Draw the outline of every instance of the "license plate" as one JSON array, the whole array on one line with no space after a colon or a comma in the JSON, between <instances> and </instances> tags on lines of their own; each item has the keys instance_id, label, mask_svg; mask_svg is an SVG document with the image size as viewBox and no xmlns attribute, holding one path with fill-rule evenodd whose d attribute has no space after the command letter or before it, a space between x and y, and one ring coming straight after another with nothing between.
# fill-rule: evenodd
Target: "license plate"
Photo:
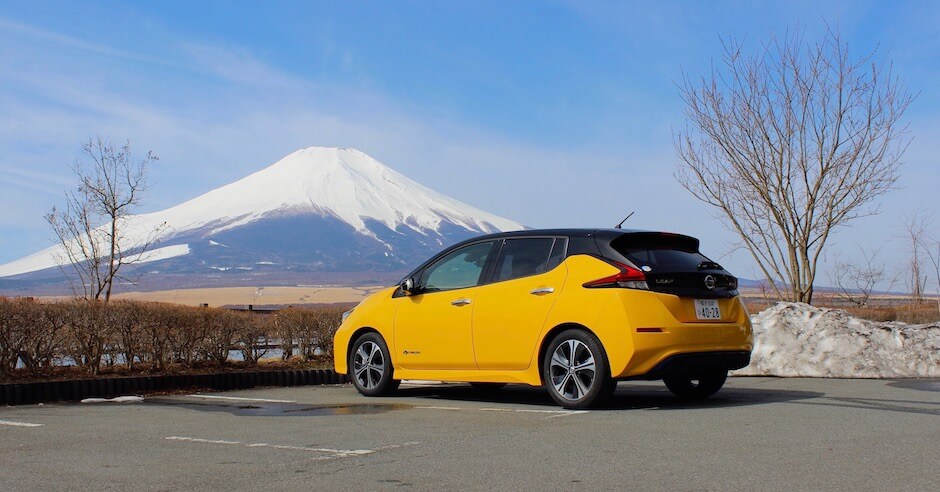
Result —
<instances>
[{"instance_id":1,"label":"license plate","mask_svg":"<svg viewBox=\"0 0 940 492\"><path fill-rule=\"evenodd\" d=\"M695 310L697 318L701 320L721 320L721 315L719 305L717 300L699 299L695 299L694 302Z\"/></svg>"}]
</instances>

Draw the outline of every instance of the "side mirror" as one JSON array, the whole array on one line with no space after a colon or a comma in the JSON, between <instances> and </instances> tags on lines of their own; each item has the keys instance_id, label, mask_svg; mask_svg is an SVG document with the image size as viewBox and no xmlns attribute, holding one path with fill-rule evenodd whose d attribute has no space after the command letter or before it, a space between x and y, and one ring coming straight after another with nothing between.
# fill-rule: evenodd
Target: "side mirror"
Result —
<instances>
[{"instance_id":1,"label":"side mirror","mask_svg":"<svg viewBox=\"0 0 940 492\"><path fill-rule=\"evenodd\" d=\"M413 278L409 277L401 281L400 287L401 291L406 295L412 295L415 288L415 284Z\"/></svg>"}]
</instances>

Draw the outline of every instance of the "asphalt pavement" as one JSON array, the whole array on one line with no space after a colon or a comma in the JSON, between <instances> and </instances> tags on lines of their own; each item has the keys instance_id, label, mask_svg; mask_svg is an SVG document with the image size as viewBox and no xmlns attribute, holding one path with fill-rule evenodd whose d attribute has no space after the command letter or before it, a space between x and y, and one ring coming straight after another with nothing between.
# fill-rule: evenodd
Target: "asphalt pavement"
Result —
<instances>
[{"instance_id":1,"label":"asphalt pavement","mask_svg":"<svg viewBox=\"0 0 940 492\"><path fill-rule=\"evenodd\" d=\"M513 385L492 393L482 393L464 384L405 383L396 397L364 398L350 386L315 386L147 397L138 403L55 404L0 408L0 490L216 490L247 489L300 490L380 489L471 490L939 490L940 479L940 380L852 380L753 378L732 378L719 394L705 402L685 402L674 397L658 382L621 383L612 401L601 410L567 411L555 406L545 390Z\"/></svg>"}]
</instances>

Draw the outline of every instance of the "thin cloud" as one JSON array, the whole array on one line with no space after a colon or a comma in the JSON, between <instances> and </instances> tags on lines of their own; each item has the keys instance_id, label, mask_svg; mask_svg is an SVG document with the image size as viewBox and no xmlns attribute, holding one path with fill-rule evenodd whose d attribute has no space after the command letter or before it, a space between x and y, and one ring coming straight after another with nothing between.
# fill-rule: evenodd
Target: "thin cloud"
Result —
<instances>
[{"instance_id":1,"label":"thin cloud","mask_svg":"<svg viewBox=\"0 0 940 492\"><path fill-rule=\"evenodd\" d=\"M0 32L4 32L33 40L39 40L58 45L100 55L134 61L151 63L170 64L166 61L121 50L105 45L90 42L41 28L37 26L0 17Z\"/></svg>"}]
</instances>

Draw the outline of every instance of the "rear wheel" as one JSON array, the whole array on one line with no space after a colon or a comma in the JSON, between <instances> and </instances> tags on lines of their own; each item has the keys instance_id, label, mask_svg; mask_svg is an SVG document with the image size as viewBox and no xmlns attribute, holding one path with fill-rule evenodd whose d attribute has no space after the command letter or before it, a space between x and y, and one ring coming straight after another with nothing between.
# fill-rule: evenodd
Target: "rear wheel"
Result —
<instances>
[{"instance_id":1,"label":"rear wheel","mask_svg":"<svg viewBox=\"0 0 940 492\"><path fill-rule=\"evenodd\" d=\"M709 397L718 392L723 386L726 381L728 370L709 370L697 375L681 374L677 374L666 376L663 380L668 389L676 395L683 398L694 399L704 399Z\"/></svg>"},{"instance_id":2,"label":"rear wheel","mask_svg":"<svg viewBox=\"0 0 940 492\"><path fill-rule=\"evenodd\" d=\"M564 408L575 409L587 408L601 403L610 396L616 383L611 379L607 358L599 340L592 334L583 330L571 329L562 332L554 338L548 347L543 360L543 381L553 399Z\"/></svg>"},{"instance_id":3,"label":"rear wheel","mask_svg":"<svg viewBox=\"0 0 940 492\"><path fill-rule=\"evenodd\" d=\"M381 396L393 392L400 385L400 380L393 379L393 370L387 345L379 333L371 332L361 335L354 343L348 360L349 377L358 391L365 396Z\"/></svg>"}]
</instances>

